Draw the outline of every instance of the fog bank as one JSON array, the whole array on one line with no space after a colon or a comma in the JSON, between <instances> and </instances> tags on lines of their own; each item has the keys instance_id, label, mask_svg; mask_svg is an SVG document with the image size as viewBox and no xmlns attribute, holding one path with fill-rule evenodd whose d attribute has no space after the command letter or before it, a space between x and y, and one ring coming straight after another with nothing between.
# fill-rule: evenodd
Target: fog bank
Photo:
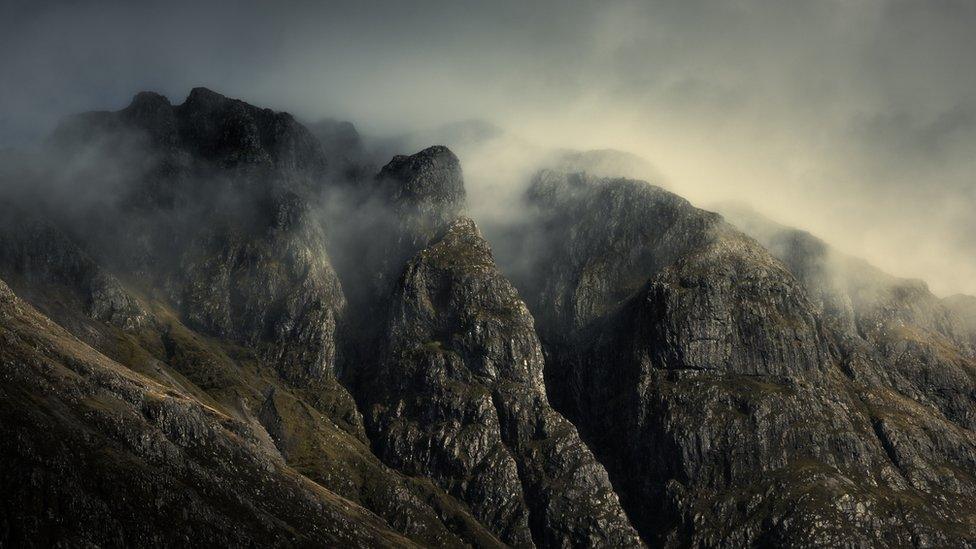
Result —
<instances>
[{"instance_id":1,"label":"fog bank","mask_svg":"<svg viewBox=\"0 0 976 549\"><path fill-rule=\"evenodd\" d=\"M0 8L0 148L35 144L67 112L122 108L137 90L154 89L180 103L190 88L199 84L259 105L288 110L309 121L326 116L352 120L366 136L414 133L462 119L486 120L503 130L503 136L460 152L476 217L512 211L503 202L516 193L540 150L613 148L634 153L654 165L653 178L702 206L729 200L745 201L779 221L813 231L847 253L861 256L896 275L924 278L938 294L976 291L976 73L971 67L976 48L976 4L968 1L834 0L801 3L749 0L726 2L203 2L33 2L13 0Z\"/></svg>"}]
</instances>

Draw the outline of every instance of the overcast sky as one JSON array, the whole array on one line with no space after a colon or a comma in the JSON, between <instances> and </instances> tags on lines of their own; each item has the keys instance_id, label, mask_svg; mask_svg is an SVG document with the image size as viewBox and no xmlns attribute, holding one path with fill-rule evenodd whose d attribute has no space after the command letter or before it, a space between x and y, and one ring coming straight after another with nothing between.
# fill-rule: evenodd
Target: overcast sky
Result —
<instances>
[{"instance_id":1,"label":"overcast sky","mask_svg":"<svg viewBox=\"0 0 976 549\"><path fill-rule=\"evenodd\" d=\"M224 2L55 2L3 0L0 11L0 146L21 146L45 134L66 112L121 108L138 89L158 90L178 102L198 84L258 104L288 110L308 119L324 115L348 118L372 133L394 132L468 118L485 118L526 139L551 146L615 147L643 155L657 166L668 186L702 205L732 199L747 201L780 221L806 228L894 273L924 278L938 294L976 290L976 1L839 0L813 1L751 0L647 2Z\"/></svg>"}]
</instances>

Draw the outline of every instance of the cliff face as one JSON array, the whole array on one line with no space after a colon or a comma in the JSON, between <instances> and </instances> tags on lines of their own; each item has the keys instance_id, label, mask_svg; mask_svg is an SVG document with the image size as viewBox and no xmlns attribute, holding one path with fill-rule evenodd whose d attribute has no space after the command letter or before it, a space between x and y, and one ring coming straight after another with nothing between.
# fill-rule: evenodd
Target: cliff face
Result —
<instances>
[{"instance_id":1,"label":"cliff face","mask_svg":"<svg viewBox=\"0 0 976 549\"><path fill-rule=\"evenodd\" d=\"M489 246L472 221L459 215L465 198L459 162L446 148L436 146L409 157L397 157L381 171L375 192L380 193L397 222L376 242L385 249L379 269L396 274L396 283L378 292L374 297L385 314L374 335L375 351L358 367L369 374L360 385L369 434L380 458L406 474L427 477L469 506L473 514L507 543L520 546L636 545L639 541L617 501L604 470L581 441L574 427L548 405L542 375L544 360L531 315L515 290L496 268Z\"/></svg>"},{"instance_id":2,"label":"cliff face","mask_svg":"<svg viewBox=\"0 0 976 549\"><path fill-rule=\"evenodd\" d=\"M86 155L97 157L93 178L105 178L104 173L123 173L112 189L118 198L95 213L85 220L97 237L92 245L121 270L136 273L183 311L187 323L211 334L259 349L292 381L334 375L336 322L345 300L327 254L323 226L310 210L325 181L327 163L318 141L289 115L259 108L196 87L181 106L172 106L166 98L152 93L139 93L123 111L90 113L67 120L51 139L69 162Z\"/></svg>"},{"instance_id":3,"label":"cliff face","mask_svg":"<svg viewBox=\"0 0 976 549\"><path fill-rule=\"evenodd\" d=\"M548 354L547 377L552 399L578 427L608 469L627 510L646 539L668 544L736 545L766 542L832 545L855 539L867 544L955 543L971 539L966 501L974 487L965 471L972 470L975 438L966 426L954 424L943 406L924 407L930 399L879 375L867 381L853 371L880 371L905 357L850 351L844 335L807 295L812 295L777 258L715 216L646 183L543 172L529 189L538 217L522 229L532 235L524 255L537 260L519 282L537 316ZM795 264L800 280L811 280L811 272ZM934 368L945 376L955 375L948 364Z\"/></svg>"},{"instance_id":4,"label":"cliff face","mask_svg":"<svg viewBox=\"0 0 976 549\"><path fill-rule=\"evenodd\" d=\"M325 145L289 115L258 108L198 87L181 106L143 92L123 111L90 113L67 120L50 139L58 170L40 170L0 203L0 406L4 471L0 544L241 544L599 547L607 546L876 545L958 546L976 543L976 517L969 502L976 493L976 372L965 300L939 301L919 283L900 281L838 254L808 234L734 219L750 238L721 218L646 182L543 171L524 197L533 214L513 231L500 262L467 211L462 167L453 152L440 145L393 159L375 174L361 164L362 145L345 126L318 126Z\"/></svg>"},{"instance_id":5,"label":"cliff face","mask_svg":"<svg viewBox=\"0 0 976 549\"><path fill-rule=\"evenodd\" d=\"M729 208L728 215L760 240L798 276L810 294L818 296L827 321L837 334L840 348L846 357L850 375L868 384L889 386L968 430L976 429L976 365L972 334L971 314L964 305L972 300L963 295L941 300L930 292L924 282L893 277L858 259L843 255L809 233L776 224L750 211Z\"/></svg>"},{"instance_id":6,"label":"cliff face","mask_svg":"<svg viewBox=\"0 0 976 549\"><path fill-rule=\"evenodd\" d=\"M328 182L316 170L326 165L314 142L289 116L255 108L204 90L194 90L183 106L174 107L155 94L139 94L130 107L118 113L91 113L67 122L52 139L58 157L83 165L74 184L110 187L112 200L64 206L58 198L28 193L14 205L5 205L0 251L0 273L23 296L94 349L155 382L182 392L253 429L257 438L299 475L383 518L375 520L423 545L496 545L500 543L457 502L430 483L404 477L383 465L371 452L355 402L336 377L337 328L346 301L327 252L326 223L320 218L319 189ZM175 530L189 536L194 523L175 521ZM64 529L81 528L79 515L66 520ZM301 519L283 521L282 528L301 529ZM85 464L63 464L75 474L84 474ZM307 544L327 544L327 538L311 537ZM71 197L77 189L55 189ZM133 525L118 525L123 535ZM63 219L49 213L67 211ZM230 458L223 467L238 467ZM369 545L366 537L354 545Z\"/></svg>"}]
</instances>

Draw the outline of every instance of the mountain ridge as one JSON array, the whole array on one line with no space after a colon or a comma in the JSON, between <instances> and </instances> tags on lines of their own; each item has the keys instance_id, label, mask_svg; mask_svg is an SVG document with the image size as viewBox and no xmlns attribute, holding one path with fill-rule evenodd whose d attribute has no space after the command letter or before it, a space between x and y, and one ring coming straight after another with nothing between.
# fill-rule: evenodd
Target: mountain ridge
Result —
<instances>
[{"instance_id":1,"label":"mountain ridge","mask_svg":"<svg viewBox=\"0 0 976 549\"><path fill-rule=\"evenodd\" d=\"M170 421L209 433L233 454L235 447L201 410L211 410L247 439L244 449L192 478L203 485L262 462L312 492L295 500L276 495L254 505L318 505L330 510L306 524L301 506L253 529L222 529L207 541L223 546L286 531L284 544L319 545L527 546L956 545L976 544L976 518L965 504L976 492L976 374L968 337L958 316L923 288L896 284L836 286L826 244L779 228L774 239L750 238L715 214L643 181L550 171L537 173L524 199L531 214L510 229L514 240L495 247L471 220L461 161L443 145L396 157L369 176L347 127L329 149L352 148L332 170L325 146L293 118L196 87L181 106L146 91L122 111L89 113L66 121L50 140L54 151L78 170L44 175L34 195L7 197L0 229L0 280L0 298L0 327L8 341L54 337L69 344L5 346L1 389L19 397L4 409L15 439L34 442L0 453L0 459L30 473L48 462L64 475L82 475L90 465L73 462L22 427L30 414L59 409L86 410L90 403L40 391L27 374L59 360L73 383L94 383L110 393L129 383L103 385L105 368L178 395L188 404L158 406L138 389L128 389L123 412L165 431ZM23 509L7 503L0 542L40 536L36 524L56 524L64 539L113 545L120 539L163 543L130 513L104 533L84 527L85 506L54 519L40 514L35 500L18 488ZM143 470L119 469L111 485L122 491L153 475L186 483L181 454L196 451L198 439L176 431L173 450ZM138 428L116 430L100 423L85 428L126 453ZM237 495L209 491L227 525L241 519ZM51 496L67 505L90 496L91 487L72 485ZM87 185L110 200L70 200L77 185ZM171 521L174 536L190 535L191 519ZM55 413L46 420L56 433L63 426ZM80 352L102 366L71 361Z\"/></svg>"}]
</instances>

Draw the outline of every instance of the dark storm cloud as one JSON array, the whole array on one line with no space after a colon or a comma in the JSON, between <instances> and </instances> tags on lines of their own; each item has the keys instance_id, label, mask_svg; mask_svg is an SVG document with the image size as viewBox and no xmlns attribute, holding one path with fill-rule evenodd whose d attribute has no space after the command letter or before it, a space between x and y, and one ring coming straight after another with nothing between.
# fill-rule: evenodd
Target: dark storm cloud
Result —
<instances>
[{"instance_id":1,"label":"dark storm cloud","mask_svg":"<svg viewBox=\"0 0 976 549\"><path fill-rule=\"evenodd\" d=\"M70 2L7 1L0 8L0 146L21 144L46 133L64 113L95 108L120 108L137 89L157 89L178 103L192 86L204 85L247 100L289 110L307 118L328 115L347 118L375 133L404 131L467 118L488 119L529 142L551 147L620 148L646 156L667 177L669 186L702 205L733 198L748 201L782 221L805 227L897 274L926 278L938 292L976 291L975 221L976 95L976 1L838 0L787 2L769 0L606 2ZM466 170L473 181L487 181L507 156L506 147L495 147L489 160Z\"/></svg>"}]
</instances>

